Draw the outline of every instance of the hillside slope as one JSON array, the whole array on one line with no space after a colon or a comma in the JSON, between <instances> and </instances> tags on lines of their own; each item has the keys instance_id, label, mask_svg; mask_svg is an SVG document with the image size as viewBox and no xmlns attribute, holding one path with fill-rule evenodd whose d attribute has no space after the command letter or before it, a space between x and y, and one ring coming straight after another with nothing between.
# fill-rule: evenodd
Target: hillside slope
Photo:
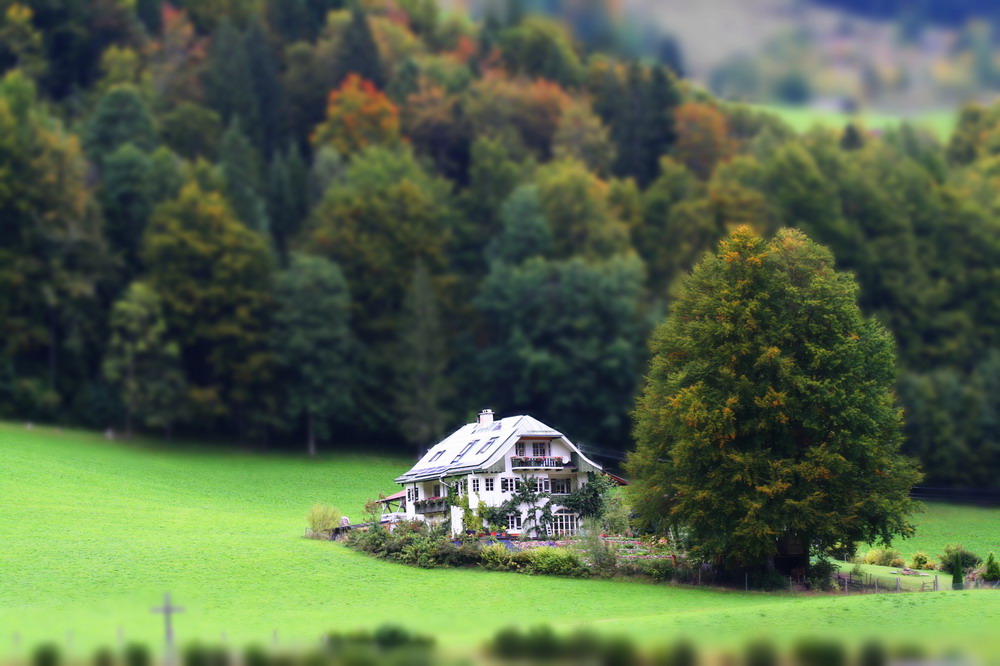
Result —
<instances>
[{"instance_id":1,"label":"hillside slope","mask_svg":"<svg viewBox=\"0 0 1000 666\"><path fill-rule=\"evenodd\" d=\"M110 443L93 434L0 424L1 495L0 547L0 656L8 652L11 633L20 632L23 646L73 633L73 649L82 656L97 644L113 644L119 626L128 638L158 643L163 621L148 610L168 590L185 609L176 622L179 640L218 640L223 632L232 643L271 640L275 630L280 643L311 644L325 632L394 621L437 635L448 645L475 645L504 624L548 622L565 629L585 622L654 642L682 633L717 644L734 642L780 624L785 637L828 628L856 638L865 635L941 636L959 642L1000 621L1000 594L977 592L846 598L751 594L622 582L574 580L477 571L423 570L373 560L332 543L301 539L306 509L315 501L331 502L356 519L366 498L394 489L391 479L406 467L406 460L338 454L317 460L195 450L162 452L151 443ZM978 641L978 648L1000 654L1000 644ZM988 512L981 518L996 525L999 512Z\"/></svg>"}]
</instances>

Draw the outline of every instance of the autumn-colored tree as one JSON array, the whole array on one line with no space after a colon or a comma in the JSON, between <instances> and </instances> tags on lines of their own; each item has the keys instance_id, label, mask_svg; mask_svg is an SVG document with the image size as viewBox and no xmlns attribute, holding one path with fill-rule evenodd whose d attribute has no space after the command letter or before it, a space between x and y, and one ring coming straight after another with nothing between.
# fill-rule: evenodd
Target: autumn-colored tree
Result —
<instances>
[{"instance_id":1,"label":"autumn-colored tree","mask_svg":"<svg viewBox=\"0 0 1000 666\"><path fill-rule=\"evenodd\" d=\"M465 107L475 133L502 137L506 140L520 141L523 145L543 159L550 158L552 151L552 144L564 111L571 105L571 99L557 83L539 79L531 81L509 77L501 72L490 72L470 86L466 100Z\"/></svg>"},{"instance_id":2,"label":"autumn-colored tree","mask_svg":"<svg viewBox=\"0 0 1000 666\"><path fill-rule=\"evenodd\" d=\"M707 104L692 102L687 102L677 107L674 113L676 136L673 152L677 159L703 180L709 177L716 164L730 156L733 148L724 114L714 107Z\"/></svg>"},{"instance_id":3,"label":"autumn-colored tree","mask_svg":"<svg viewBox=\"0 0 1000 666\"><path fill-rule=\"evenodd\" d=\"M0 239L0 349L11 362L19 414L54 419L62 396L72 396L93 369L101 334L98 288L111 265L102 234L99 212L87 183L87 163L76 136L69 134L36 98L36 87L21 71L8 72L0 83Z\"/></svg>"},{"instance_id":4,"label":"autumn-colored tree","mask_svg":"<svg viewBox=\"0 0 1000 666\"><path fill-rule=\"evenodd\" d=\"M858 289L850 275L835 271L831 253L796 230L783 230L768 242L743 227L721 243L717 254L706 257L684 281L668 319L653 336L651 368L635 411L637 448L627 459L634 505L643 524L659 533L675 528L685 533L696 556L721 562L726 569L773 569L782 544L793 541L807 551L874 541L885 542L914 531L909 517L916 507L908 492L921 477L912 461L900 455L902 416L893 399L894 347L891 335L875 321L864 319L856 301Z\"/></svg>"},{"instance_id":5,"label":"autumn-colored tree","mask_svg":"<svg viewBox=\"0 0 1000 666\"><path fill-rule=\"evenodd\" d=\"M148 270L149 283L161 297L170 332L180 342L183 362L190 385L187 395L197 415L204 420L224 419L236 427L241 435L260 435L261 422L268 414L269 393L263 389L273 372L273 357L268 345L271 304L270 286L273 262L265 237L248 229L234 217L225 199L217 192L204 193L196 183L186 184L176 199L163 203L155 209L144 239L143 258Z\"/></svg>"},{"instance_id":6,"label":"autumn-colored tree","mask_svg":"<svg viewBox=\"0 0 1000 666\"><path fill-rule=\"evenodd\" d=\"M32 24L34 13L30 7L15 2L7 5L4 14L0 18L0 57L9 56L13 62L13 66L36 80L43 76L47 69L42 35Z\"/></svg>"},{"instance_id":7,"label":"autumn-colored tree","mask_svg":"<svg viewBox=\"0 0 1000 666\"><path fill-rule=\"evenodd\" d=\"M399 109L372 83L355 74L350 74L338 89L331 91L328 99L326 120L317 127L311 139L315 146L330 145L343 155L351 155L371 145L394 145L400 141L400 128Z\"/></svg>"},{"instance_id":8,"label":"autumn-colored tree","mask_svg":"<svg viewBox=\"0 0 1000 666\"><path fill-rule=\"evenodd\" d=\"M186 11L177 9L167 1L158 5L161 13L162 32L159 39L150 44L150 69L153 89L161 107L169 107L184 101L199 102L202 91L200 74L207 55L207 39L198 34Z\"/></svg>"},{"instance_id":9,"label":"autumn-colored tree","mask_svg":"<svg viewBox=\"0 0 1000 666\"><path fill-rule=\"evenodd\" d=\"M577 100L563 111L553 143L553 151L556 159L572 158L581 161L593 171L601 175L607 175L615 159L615 147L610 138L608 128L604 126L600 119L591 109L589 103Z\"/></svg>"},{"instance_id":10,"label":"autumn-colored tree","mask_svg":"<svg viewBox=\"0 0 1000 666\"><path fill-rule=\"evenodd\" d=\"M606 258L619 253L629 252L631 248L627 226L616 217L608 199L609 189L607 183L588 171L582 163L573 161L562 161L549 164L539 169L536 177L539 199L543 213L552 230L555 241L554 249L556 256L566 258L576 255L592 258Z\"/></svg>"},{"instance_id":11,"label":"autumn-colored tree","mask_svg":"<svg viewBox=\"0 0 1000 666\"><path fill-rule=\"evenodd\" d=\"M459 96L447 92L442 86L434 84L428 80L422 80L418 91L408 96L402 108L402 131L418 153L429 156L442 174L459 183L466 182L470 156L470 133L468 123L461 110Z\"/></svg>"}]
</instances>

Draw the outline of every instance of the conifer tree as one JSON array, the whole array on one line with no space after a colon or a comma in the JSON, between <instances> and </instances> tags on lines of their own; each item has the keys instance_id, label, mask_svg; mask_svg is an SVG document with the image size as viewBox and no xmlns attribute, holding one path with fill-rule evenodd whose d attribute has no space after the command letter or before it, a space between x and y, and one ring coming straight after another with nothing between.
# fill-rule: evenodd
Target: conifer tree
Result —
<instances>
[{"instance_id":1,"label":"conifer tree","mask_svg":"<svg viewBox=\"0 0 1000 666\"><path fill-rule=\"evenodd\" d=\"M279 148L279 142L284 134L282 113L283 103L283 90L279 80L277 59L271 46L270 39L259 20L253 20L243 36L243 46L246 56L254 100L256 119L259 124L256 147L266 160Z\"/></svg>"},{"instance_id":2,"label":"conifer tree","mask_svg":"<svg viewBox=\"0 0 1000 666\"><path fill-rule=\"evenodd\" d=\"M219 114L224 125L228 126L237 115L245 125L249 137L259 137L261 119L255 95L254 79L243 36L227 18L222 21L212 35L207 65L202 77L206 102Z\"/></svg>"},{"instance_id":3,"label":"conifer tree","mask_svg":"<svg viewBox=\"0 0 1000 666\"><path fill-rule=\"evenodd\" d=\"M354 3L351 9L351 20L344 33L336 54L332 83L334 87L338 86L352 73L359 75L362 79L373 82L378 89L384 89L387 78L365 11L359 7L359 3Z\"/></svg>"},{"instance_id":4,"label":"conifer tree","mask_svg":"<svg viewBox=\"0 0 1000 666\"><path fill-rule=\"evenodd\" d=\"M130 143L144 151L150 151L156 147L157 139L152 117L135 88L128 85L121 85L113 88L103 95L93 116L87 126L85 145L88 154L93 160L100 162L124 143Z\"/></svg>"},{"instance_id":5,"label":"conifer tree","mask_svg":"<svg viewBox=\"0 0 1000 666\"><path fill-rule=\"evenodd\" d=\"M353 368L349 322L350 297L346 281L338 266L325 258L293 254L288 268L277 276L275 290L276 312L273 338L285 415L294 422L304 418L308 454L315 457L317 451L317 441L329 439L332 423L346 423L352 403L351 397Z\"/></svg>"},{"instance_id":6,"label":"conifer tree","mask_svg":"<svg viewBox=\"0 0 1000 666\"><path fill-rule=\"evenodd\" d=\"M240 118L234 118L223 136L220 151L220 166L225 182L225 193L238 219L251 229L260 233L267 233L269 226L266 209L260 195L261 186L259 157L241 130Z\"/></svg>"},{"instance_id":7,"label":"conifer tree","mask_svg":"<svg viewBox=\"0 0 1000 666\"><path fill-rule=\"evenodd\" d=\"M444 432L448 414L447 403L450 396L450 388L447 373L447 342L429 272L423 261L418 261L404 301L399 348L396 367L396 403L400 421L400 428L405 438L420 450L433 444Z\"/></svg>"}]
</instances>

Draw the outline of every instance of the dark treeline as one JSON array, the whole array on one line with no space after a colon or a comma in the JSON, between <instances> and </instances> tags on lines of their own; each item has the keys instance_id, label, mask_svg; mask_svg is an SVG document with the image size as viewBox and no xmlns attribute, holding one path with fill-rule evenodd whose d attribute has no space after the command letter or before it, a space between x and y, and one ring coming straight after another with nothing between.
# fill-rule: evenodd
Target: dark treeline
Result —
<instances>
[{"instance_id":1,"label":"dark treeline","mask_svg":"<svg viewBox=\"0 0 1000 666\"><path fill-rule=\"evenodd\" d=\"M504 413L529 412L601 452L629 449L630 411L647 355L645 338L667 309L674 280L730 230L745 223L763 234L794 225L828 247L862 284L862 307L892 328L899 346L899 396L907 412L909 451L923 460L930 484L994 486L1000 470L1000 208L997 198L1000 109L968 108L948 147L905 126L878 138L856 127L796 135L777 118L714 100L679 78L671 68L585 47L559 23L505 5L476 23L439 13L433 0L232 0L226 3L10 2L0 4L0 230L0 417L229 437L254 445L381 442L417 450L485 405Z\"/></svg>"}]
</instances>

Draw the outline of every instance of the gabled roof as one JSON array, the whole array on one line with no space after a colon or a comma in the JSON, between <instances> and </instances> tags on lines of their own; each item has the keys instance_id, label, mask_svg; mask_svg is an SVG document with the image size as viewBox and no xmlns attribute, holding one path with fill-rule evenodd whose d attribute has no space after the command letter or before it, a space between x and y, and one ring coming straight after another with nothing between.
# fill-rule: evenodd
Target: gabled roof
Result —
<instances>
[{"instance_id":1,"label":"gabled roof","mask_svg":"<svg viewBox=\"0 0 1000 666\"><path fill-rule=\"evenodd\" d=\"M509 417L482 424L477 422L466 424L433 447L407 472L396 479L397 484L469 473L491 465L498 461L517 440L524 437L539 437L562 440L574 451L595 468L600 469L598 465L586 458L573 443L560 432L530 416L523 415Z\"/></svg>"}]
</instances>

